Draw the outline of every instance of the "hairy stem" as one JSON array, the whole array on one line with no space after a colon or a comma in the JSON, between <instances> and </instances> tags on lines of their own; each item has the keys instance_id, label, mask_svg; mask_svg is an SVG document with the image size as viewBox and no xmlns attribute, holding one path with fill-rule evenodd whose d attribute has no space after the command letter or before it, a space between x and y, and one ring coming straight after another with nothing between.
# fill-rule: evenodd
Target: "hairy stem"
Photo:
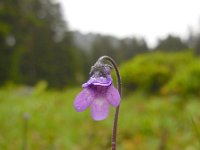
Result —
<instances>
[{"instance_id":1,"label":"hairy stem","mask_svg":"<svg viewBox=\"0 0 200 150\"><path fill-rule=\"evenodd\" d=\"M121 91L122 93L121 88L121 80L119 72L117 65L113 59L111 57L107 56L103 56L99 58L99 62L100 61L106 60L111 63L114 68L117 78L117 85L120 96L121 96ZM117 131L118 117L120 105L117 107L116 108L116 109L114 117L114 121L112 135L112 150L116 150L116 143Z\"/></svg>"}]
</instances>

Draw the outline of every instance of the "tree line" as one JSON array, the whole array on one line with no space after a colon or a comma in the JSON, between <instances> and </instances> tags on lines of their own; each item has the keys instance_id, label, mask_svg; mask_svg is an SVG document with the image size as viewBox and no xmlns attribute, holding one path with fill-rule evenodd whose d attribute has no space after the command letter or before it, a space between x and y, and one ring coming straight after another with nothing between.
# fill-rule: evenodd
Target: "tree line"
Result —
<instances>
[{"instance_id":1,"label":"tree line","mask_svg":"<svg viewBox=\"0 0 200 150\"><path fill-rule=\"evenodd\" d=\"M98 57L102 55L108 55L114 58L117 62L121 63L141 53L146 53L151 50L144 39L140 39L135 37L119 39L115 37L106 35L101 35L99 34L95 35L89 43L89 50L86 48L79 45L75 39L75 32L69 30L66 20L65 22L61 13L60 5L50 0L2 0L0 3L0 85L2 85L9 81L20 84L34 85L41 80L47 80L49 87L63 87L76 84L81 82L88 77L88 73L91 65L95 62ZM178 37L170 35L165 39L161 39L158 44L154 49L156 50L171 51L179 51L190 47L195 48L196 53L200 54L200 46L198 40L200 40L199 35L192 35L187 41L183 41Z\"/></svg>"}]
</instances>

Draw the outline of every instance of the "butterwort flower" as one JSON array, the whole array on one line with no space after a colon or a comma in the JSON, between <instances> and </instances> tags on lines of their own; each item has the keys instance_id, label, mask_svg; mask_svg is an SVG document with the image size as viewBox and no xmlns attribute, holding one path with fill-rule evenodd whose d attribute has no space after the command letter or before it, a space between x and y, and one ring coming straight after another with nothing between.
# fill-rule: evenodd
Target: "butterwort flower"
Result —
<instances>
[{"instance_id":1,"label":"butterwort flower","mask_svg":"<svg viewBox=\"0 0 200 150\"><path fill-rule=\"evenodd\" d=\"M100 61L96 61L98 62L91 68L90 76L91 75L90 79L85 83L81 86L84 88L76 97L74 102L74 106L76 110L76 111L81 112L88 108L89 107L91 107L91 115L94 120L102 120L106 118L108 116L109 112L109 105L111 105L115 107L119 106L120 102L120 95L118 91L114 86L112 83L112 78L110 74L110 68L112 67Z\"/></svg>"}]
</instances>

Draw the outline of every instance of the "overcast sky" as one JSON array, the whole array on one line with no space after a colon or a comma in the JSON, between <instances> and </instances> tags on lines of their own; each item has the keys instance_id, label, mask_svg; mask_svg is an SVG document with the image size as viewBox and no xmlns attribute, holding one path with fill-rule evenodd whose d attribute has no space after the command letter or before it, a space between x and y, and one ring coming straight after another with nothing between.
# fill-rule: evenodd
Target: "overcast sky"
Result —
<instances>
[{"instance_id":1,"label":"overcast sky","mask_svg":"<svg viewBox=\"0 0 200 150\"><path fill-rule=\"evenodd\" d=\"M170 33L176 35L185 36L188 32L188 27L191 26L196 30L200 24L200 0L58 0L61 4L64 17L67 21L70 29L74 30L78 30L84 33L92 32L113 35L119 37L126 37L135 36L144 37L150 45L154 45L159 37L163 37Z\"/></svg>"}]
</instances>

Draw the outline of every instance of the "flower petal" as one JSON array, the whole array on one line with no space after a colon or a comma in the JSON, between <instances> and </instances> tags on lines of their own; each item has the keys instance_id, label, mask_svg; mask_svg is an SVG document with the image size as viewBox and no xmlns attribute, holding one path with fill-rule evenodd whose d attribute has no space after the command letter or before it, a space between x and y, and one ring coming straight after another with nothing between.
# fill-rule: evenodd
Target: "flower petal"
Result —
<instances>
[{"instance_id":1,"label":"flower petal","mask_svg":"<svg viewBox=\"0 0 200 150\"><path fill-rule=\"evenodd\" d=\"M93 102L91 105L91 114L93 119L97 121L103 120L104 119L108 116L109 110L109 103L102 97L97 97Z\"/></svg>"},{"instance_id":2,"label":"flower petal","mask_svg":"<svg viewBox=\"0 0 200 150\"><path fill-rule=\"evenodd\" d=\"M90 77L90 78L87 82L82 85L83 88L84 86L84 88L89 86L92 85L93 85L108 86L112 84L112 79L110 75L107 75L107 77L102 77L104 76L98 77Z\"/></svg>"},{"instance_id":3,"label":"flower petal","mask_svg":"<svg viewBox=\"0 0 200 150\"><path fill-rule=\"evenodd\" d=\"M120 103L120 95L117 89L112 85L110 86L109 86L107 90L106 97L107 100L112 106L117 107Z\"/></svg>"},{"instance_id":4,"label":"flower petal","mask_svg":"<svg viewBox=\"0 0 200 150\"><path fill-rule=\"evenodd\" d=\"M76 97L74 102L74 106L76 110L76 111L81 112L83 111L91 104L95 97L94 92L93 93L92 89L88 88L85 88L84 90L79 93Z\"/></svg>"}]
</instances>

